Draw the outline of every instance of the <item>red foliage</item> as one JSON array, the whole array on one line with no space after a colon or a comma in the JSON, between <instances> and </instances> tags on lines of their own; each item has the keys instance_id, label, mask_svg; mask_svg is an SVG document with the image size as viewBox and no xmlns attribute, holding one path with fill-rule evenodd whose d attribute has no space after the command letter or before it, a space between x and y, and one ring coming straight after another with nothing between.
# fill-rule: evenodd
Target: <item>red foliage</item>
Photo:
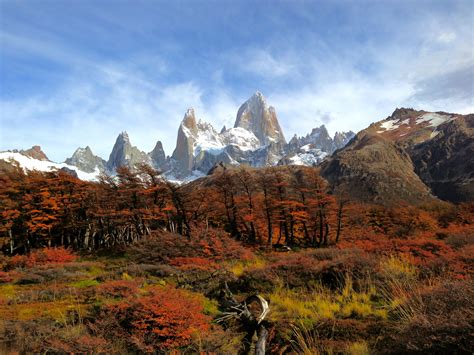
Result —
<instances>
[{"instance_id":1,"label":"red foliage","mask_svg":"<svg viewBox=\"0 0 474 355\"><path fill-rule=\"evenodd\" d=\"M116 335L124 336L124 332L129 335L129 340L134 347L143 352L152 352L157 349L164 350L185 346L191 342L193 333L209 330L210 318L202 313L203 303L199 296L188 292L170 287L159 287L151 289L149 295L137 298L130 298L121 303L107 306L105 317L113 316L118 322L120 329L115 329Z\"/></svg>"},{"instance_id":2,"label":"red foliage","mask_svg":"<svg viewBox=\"0 0 474 355\"><path fill-rule=\"evenodd\" d=\"M193 233L193 237L189 239L181 235L165 232L155 233L150 237L138 242L131 246L131 254L133 258L142 263L146 262L151 263L161 262L168 263L173 260L176 265L186 263L186 260L190 261L194 258L209 259L209 261L218 262L224 260L232 260L239 259L246 260L251 258L253 254L250 250L224 232L215 229L201 230L196 229ZM197 263L204 263L202 260L196 259Z\"/></svg>"},{"instance_id":3,"label":"red foliage","mask_svg":"<svg viewBox=\"0 0 474 355\"><path fill-rule=\"evenodd\" d=\"M55 265L60 266L66 263L72 262L76 260L77 256L70 250L63 247L56 248L47 248L36 250L27 255L16 255L10 258L10 259L7 263L7 267L11 268L22 267L30 268L35 266L42 265Z\"/></svg>"},{"instance_id":4,"label":"red foliage","mask_svg":"<svg viewBox=\"0 0 474 355\"><path fill-rule=\"evenodd\" d=\"M20 275L18 272L12 271L7 272L1 271L0 272L0 283L8 283L13 281Z\"/></svg>"}]
</instances>

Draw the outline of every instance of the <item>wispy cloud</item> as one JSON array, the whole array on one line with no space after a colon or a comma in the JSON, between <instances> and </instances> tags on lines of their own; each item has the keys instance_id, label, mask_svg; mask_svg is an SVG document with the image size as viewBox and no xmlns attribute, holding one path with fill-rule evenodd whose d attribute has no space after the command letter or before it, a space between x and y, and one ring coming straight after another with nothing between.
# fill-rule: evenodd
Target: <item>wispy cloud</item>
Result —
<instances>
[{"instance_id":1,"label":"wispy cloud","mask_svg":"<svg viewBox=\"0 0 474 355\"><path fill-rule=\"evenodd\" d=\"M274 79L281 78L288 75L296 75L297 66L286 58L281 57L277 57L268 50L258 49L249 49L241 51L239 54L235 53L231 55L234 59L233 61L237 64L238 68L243 72L269 79Z\"/></svg>"}]
</instances>

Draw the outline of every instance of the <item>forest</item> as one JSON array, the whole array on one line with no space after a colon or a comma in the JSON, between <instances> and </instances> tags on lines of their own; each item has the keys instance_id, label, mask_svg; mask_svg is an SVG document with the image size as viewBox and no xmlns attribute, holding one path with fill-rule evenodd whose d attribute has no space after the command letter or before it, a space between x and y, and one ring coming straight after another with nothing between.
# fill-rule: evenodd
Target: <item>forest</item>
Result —
<instances>
[{"instance_id":1,"label":"forest","mask_svg":"<svg viewBox=\"0 0 474 355\"><path fill-rule=\"evenodd\" d=\"M245 353L255 351L255 328L238 317L228 317L229 297L236 306L255 294L269 302L269 313L259 324L265 331L266 352L274 354L301 353L343 353L354 354L411 352L468 353L474 348L472 336L474 326L472 269L474 250L474 204L452 204L441 201L427 205L405 205L371 204L352 200L350 195L332 195L317 168L288 166L260 168L216 166L206 177L179 186L163 179L160 172L141 164L134 170L119 168L116 176L102 175L97 183L82 181L64 172L24 172L20 169L11 169L0 174L0 351L63 353L128 353L132 352Z\"/></svg>"}]
</instances>

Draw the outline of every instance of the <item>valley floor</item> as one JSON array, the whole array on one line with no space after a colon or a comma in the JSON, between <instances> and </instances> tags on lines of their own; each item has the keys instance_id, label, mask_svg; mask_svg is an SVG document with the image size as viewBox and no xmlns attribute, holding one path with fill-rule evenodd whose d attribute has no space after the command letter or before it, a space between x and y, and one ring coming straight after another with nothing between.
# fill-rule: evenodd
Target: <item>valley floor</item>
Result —
<instances>
[{"instance_id":1,"label":"valley floor","mask_svg":"<svg viewBox=\"0 0 474 355\"><path fill-rule=\"evenodd\" d=\"M62 248L37 250L26 256L2 257L0 277L0 339L3 352L92 353L168 352L175 348L184 353L210 352L215 353L236 353L245 351L246 328L238 322L216 323L225 308L222 296L226 282L238 302L257 292L270 302L270 311L263 324L269 330L267 353L346 353L350 354L423 352L442 353L469 353L473 348L473 307L474 291L472 279L472 236L451 241L456 256L448 264L443 257L434 255L423 262L411 253L408 241L403 252L381 253L361 247L355 248L345 245L316 249L296 249L286 252L246 247L221 233L188 239L180 235L163 232L111 253L80 256Z\"/></svg>"}]
</instances>

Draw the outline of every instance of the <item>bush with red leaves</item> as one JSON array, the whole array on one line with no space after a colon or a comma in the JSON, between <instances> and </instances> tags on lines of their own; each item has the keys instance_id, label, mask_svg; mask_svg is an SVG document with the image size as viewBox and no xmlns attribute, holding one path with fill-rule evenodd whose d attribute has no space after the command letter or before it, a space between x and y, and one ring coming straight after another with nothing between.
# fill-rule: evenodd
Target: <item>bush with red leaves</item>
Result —
<instances>
[{"instance_id":1,"label":"bush with red leaves","mask_svg":"<svg viewBox=\"0 0 474 355\"><path fill-rule=\"evenodd\" d=\"M18 272L14 271L4 272L5 271L0 271L0 283L9 283L17 279L20 275Z\"/></svg>"},{"instance_id":2,"label":"bush with red leaves","mask_svg":"<svg viewBox=\"0 0 474 355\"><path fill-rule=\"evenodd\" d=\"M97 324L106 337L126 339L132 350L143 352L163 351L185 346L191 343L193 334L208 331L210 324L210 317L203 314L203 301L200 295L167 286L151 288L148 295L136 298L130 297L120 303L106 306Z\"/></svg>"},{"instance_id":3,"label":"bush with red leaves","mask_svg":"<svg viewBox=\"0 0 474 355\"><path fill-rule=\"evenodd\" d=\"M63 247L59 247L57 248L45 248L36 250L27 255L16 255L10 258L7 262L7 269L11 269L20 267L25 268L29 268L40 265L56 265L60 266L66 263L74 262L78 258L72 251Z\"/></svg>"},{"instance_id":4,"label":"bush with red leaves","mask_svg":"<svg viewBox=\"0 0 474 355\"><path fill-rule=\"evenodd\" d=\"M184 236L167 232L163 232L155 233L150 237L133 244L130 248L130 256L141 263L169 263L171 260L179 258L206 258L214 261L231 260L246 260L251 258L253 254L250 250L224 232L212 228L207 230L197 230L193 232L193 236L190 240Z\"/></svg>"}]
</instances>

